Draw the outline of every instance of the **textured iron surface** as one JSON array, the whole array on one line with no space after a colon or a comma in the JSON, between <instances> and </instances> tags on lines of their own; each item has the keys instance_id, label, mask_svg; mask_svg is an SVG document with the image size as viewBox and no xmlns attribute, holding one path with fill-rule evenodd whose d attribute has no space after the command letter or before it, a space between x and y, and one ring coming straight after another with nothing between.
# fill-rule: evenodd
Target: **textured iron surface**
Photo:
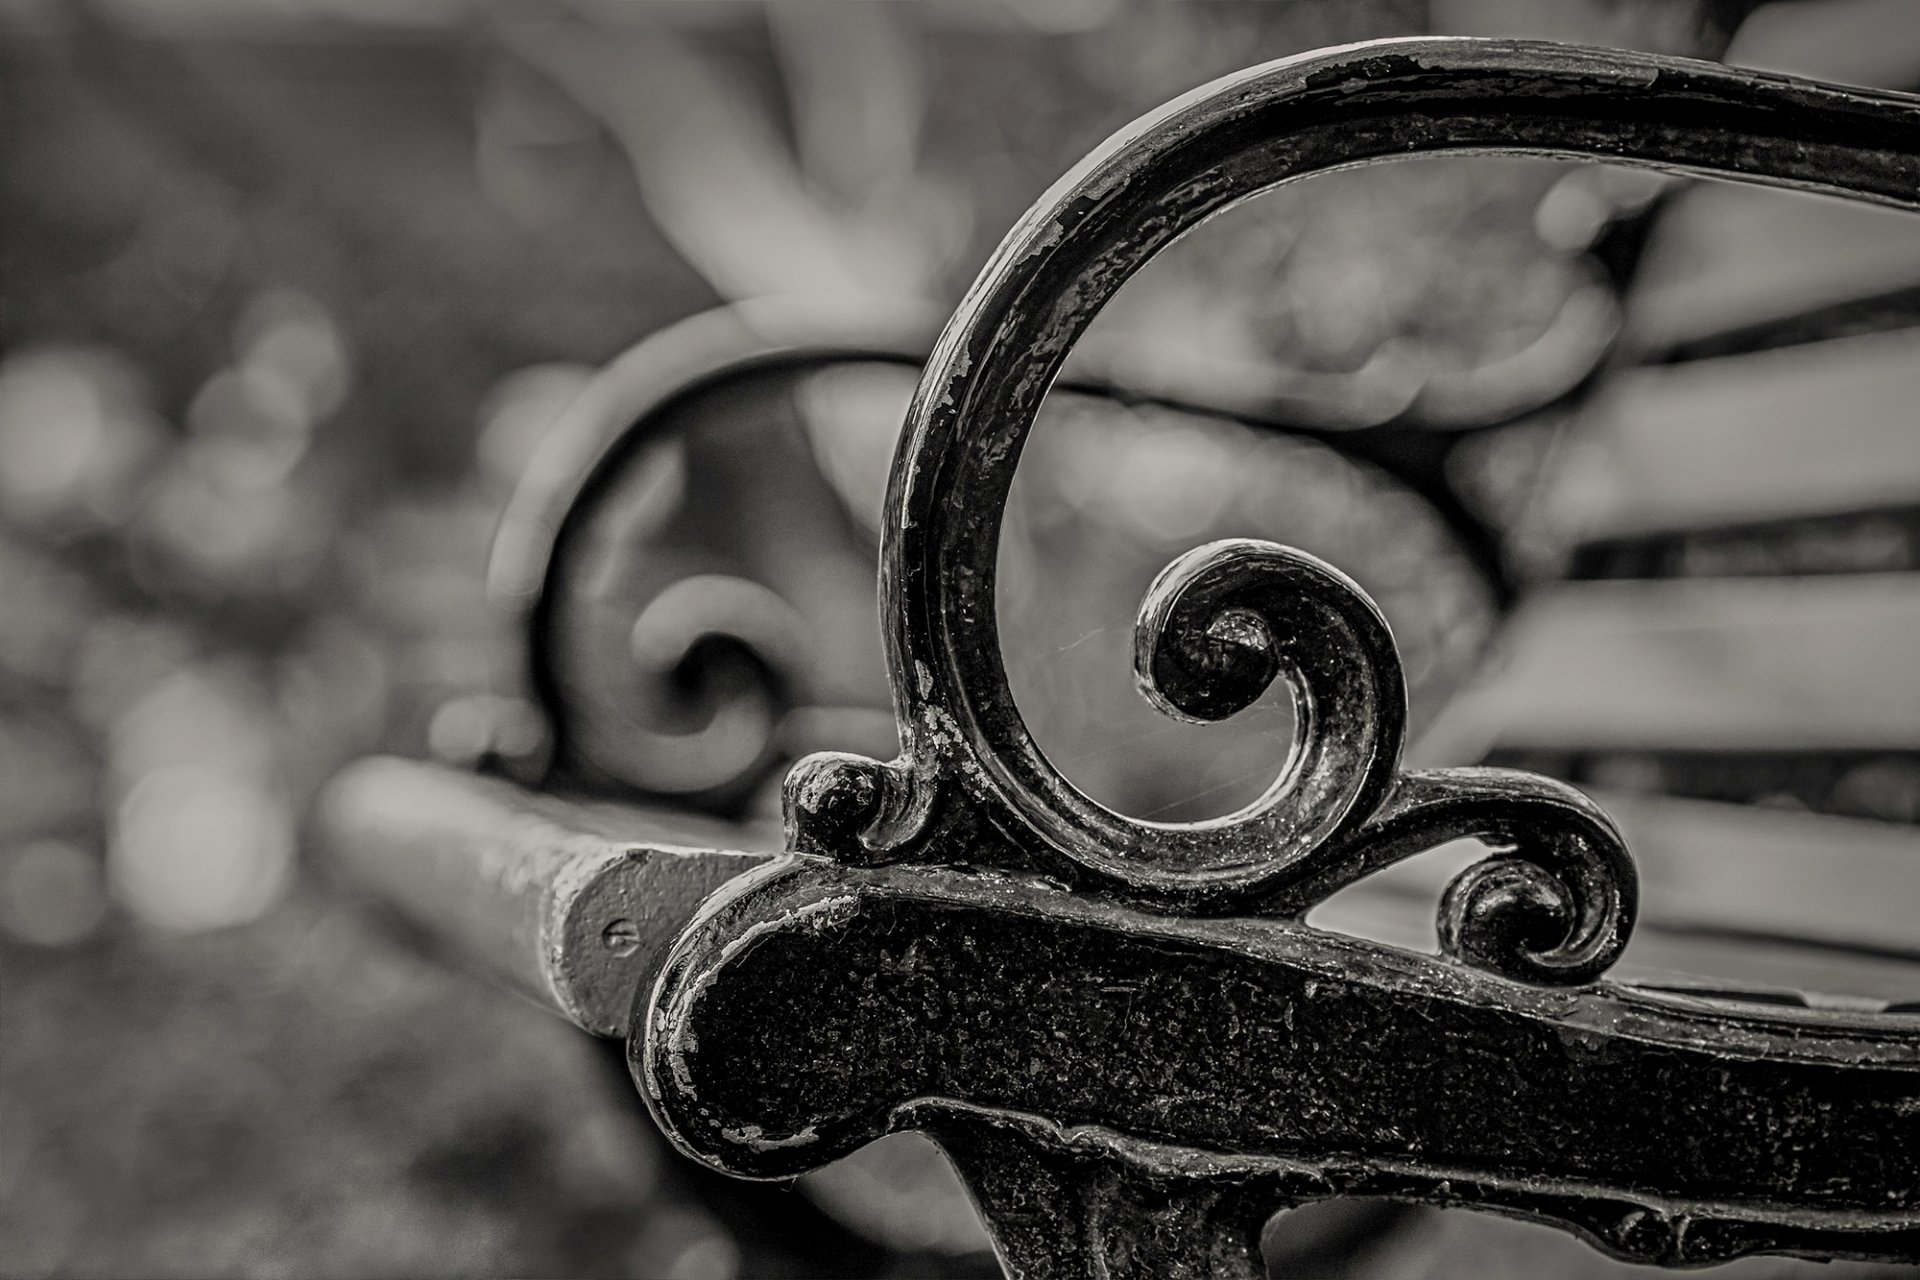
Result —
<instances>
[{"instance_id":1,"label":"textured iron surface","mask_svg":"<svg viewBox=\"0 0 1920 1280\"><path fill-rule=\"evenodd\" d=\"M629 1056L657 1117L683 1150L749 1178L795 1176L894 1128L926 1128L969 1179L1010 1272L1023 1276L1256 1274L1258 1227L1273 1208L1331 1195L1368 1193L1485 1207L1566 1224L1620 1257L1685 1265L1764 1251L1887 1258L1920 1256L1920 1019L1752 1008L1632 990L1600 981L1632 929L1637 889L1631 861L1607 818L1569 787L1505 770L1399 771L1405 692L1392 640L1371 601L1333 567L1271 543L1216 542L1169 565L1142 606L1135 649L1141 691L1172 715L1210 721L1234 714L1282 680L1302 726L1272 788L1240 813L1188 826L1142 822L1102 808L1065 781L1032 740L1008 689L993 607L998 530L1022 444L1069 348L1119 284L1184 230L1243 197L1318 171L1432 152L1581 156L1920 206L1920 101L1677 60L1516 42L1418 40L1325 51L1257 68L1201 89L1124 131L1069 175L1014 229L935 347L895 461L881 568L890 673L905 750L895 762L815 755L787 778L788 857L734 881L706 903L635 1010ZM1397 859L1466 834L1494 849L1441 898L1441 958L1398 952L1317 932L1299 918L1327 894Z\"/></svg>"},{"instance_id":2,"label":"textured iron surface","mask_svg":"<svg viewBox=\"0 0 1920 1280\"><path fill-rule=\"evenodd\" d=\"M1166 917L1011 877L916 868L824 869L796 864L753 873L671 959L640 1066L668 1131L689 1148L748 1177L792 1177L899 1126L959 1135L963 1168L986 1203L1029 1176L1019 1162L1076 1164L1086 1177L1153 1178L1180 1167L1210 1196L1244 1191L1238 1216L1221 1228L1247 1242L1279 1205L1336 1194L1390 1194L1508 1209L1565 1221L1621 1256L1668 1263L1714 1261L1759 1248L1908 1257L1920 1243L1920 1049L1911 1019L1728 1007L1601 984L1573 990L1535 987L1289 923ZM1018 1155L970 1168L963 1152L984 1127ZM1073 1197L1048 1212L1070 1217Z\"/></svg>"}]
</instances>

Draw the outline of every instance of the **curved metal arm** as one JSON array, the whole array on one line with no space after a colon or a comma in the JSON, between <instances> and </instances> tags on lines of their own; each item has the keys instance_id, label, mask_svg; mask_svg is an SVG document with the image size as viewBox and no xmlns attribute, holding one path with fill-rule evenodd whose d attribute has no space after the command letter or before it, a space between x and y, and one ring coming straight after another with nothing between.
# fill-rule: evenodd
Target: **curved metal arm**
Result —
<instances>
[{"instance_id":1,"label":"curved metal arm","mask_svg":"<svg viewBox=\"0 0 1920 1280\"><path fill-rule=\"evenodd\" d=\"M883 556L883 604L895 701L914 768L960 775L971 793L1016 818L1066 859L1148 895L1224 895L1244 901L1295 875L1310 843L1286 840L1284 796L1274 793L1232 821L1199 828L1157 828L1117 816L1084 797L1053 768L1031 738L1008 689L995 622L994 583L1000 521L1018 458L1041 402L1077 336L1138 267L1188 229L1239 200L1308 174L1426 153L1489 153L1580 157L1814 189L1911 208L1920 206L1920 103L1907 96L1839 88L1677 59L1528 42L1416 39L1322 51L1258 67L1197 90L1120 132L1056 185L1007 237L943 334L915 398L893 476ZM1365 818L1360 797L1328 829Z\"/></svg>"},{"instance_id":2,"label":"curved metal arm","mask_svg":"<svg viewBox=\"0 0 1920 1280\"><path fill-rule=\"evenodd\" d=\"M1920 209L1920 101L1671 59L1521 42L1411 40L1311 53L1220 80L1123 131L1060 183L1010 235L941 338L913 405L892 478L881 573L890 675L907 750L891 764L832 754L801 761L787 783L789 862L750 874L715 895L683 936L634 1020L633 1068L668 1135L692 1155L742 1176L791 1176L893 1127L931 1128L966 1170L1016 1275L1254 1273L1251 1233L1274 1206L1348 1192L1477 1204L1568 1224L1630 1259L1694 1264L1760 1251L1898 1258L1920 1253L1920 1025L1912 1017L1752 1012L1595 983L1623 948L1637 909L1634 868L1610 822L1577 791L1491 769L1398 773L1404 694L1393 641L1366 596L1332 566L1270 543L1218 543L1175 561L1142 606L1136 651L1143 693L1176 716L1230 716L1284 677L1301 712L1295 749L1262 799L1223 820L1167 826L1116 815L1078 792L1039 751L1013 702L999 648L994 592L999 526L1023 442L1068 350L1100 307L1144 261L1202 219L1267 187L1312 173L1429 152L1569 156L1731 176ZM1441 960L1329 937L1297 920L1327 893L1402 856L1463 834L1498 847L1443 897Z\"/></svg>"}]
</instances>

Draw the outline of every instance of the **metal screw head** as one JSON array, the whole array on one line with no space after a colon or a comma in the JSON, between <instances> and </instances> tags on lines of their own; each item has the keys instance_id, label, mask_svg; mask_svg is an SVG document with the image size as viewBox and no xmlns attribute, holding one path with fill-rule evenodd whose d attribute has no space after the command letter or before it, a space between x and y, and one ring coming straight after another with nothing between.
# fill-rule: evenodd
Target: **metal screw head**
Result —
<instances>
[{"instance_id":1,"label":"metal screw head","mask_svg":"<svg viewBox=\"0 0 1920 1280\"><path fill-rule=\"evenodd\" d=\"M639 947L641 941L639 927L630 919L622 917L613 920L606 925L601 934L602 941L609 951L622 958L632 955Z\"/></svg>"}]
</instances>

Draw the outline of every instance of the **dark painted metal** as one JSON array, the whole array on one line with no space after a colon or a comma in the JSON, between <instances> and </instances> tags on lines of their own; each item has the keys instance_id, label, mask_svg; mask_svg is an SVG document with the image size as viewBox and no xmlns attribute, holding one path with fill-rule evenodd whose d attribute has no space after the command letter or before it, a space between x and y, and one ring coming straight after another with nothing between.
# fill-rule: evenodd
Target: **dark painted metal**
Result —
<instances>
[{"instance_id":1,"label":"dark painted metal","mask_svg":"<svg viewBox=\"0 0 1920 1280\"><path fill-rule=\"evenodd\" d=\"M1120 283L1185 229L1243 197L1314 172L1429 152L1581 156L1920 206L1920 101L1657 57L1517 42L1412 40L1326 51L1256 68L1196 91L1122 132L1062 181L1006 240L935 347L895 462L881 567L889 668L905 751L891 763L827 754L802 761L787 777L788 856L737 879L707 900L636 1007L629 1058L658 1120L688 1154L742 1177L793 1177L892 1129L926 1128L950 1151L978 1198L1015 1276L1256 1275L1259 1225L1273 1208L1336 1195L1379 1195L1493 1209L1564 1224L1622 1258L1690 1265L1755 1253L1920 1258L1920 1018L1720 1002L1605 983L1636 915L1634 866L1606 816L1567 786L1504 770L1399 771L1405 695L1393 642L1371 601L1331 565L1269 543L1216 542L1169 565L1141 608L1135 657L1142 692L1171 714L1205 721L1233 715L1282 677L1298 708L1299 738L1266 795L1236 815L1190 826L1144 823L1097 806L1058 774L1027 733L1001 664L993 601L999 521L1027 431L1070 346ZM1408 854L1469 834L1494 848L1442 895L1440 958L1402 952L1310 929L1300 916L1338 888Z\"/></svg>"},{"instance_id":2,"label":"dark painted metal","mask_svg":"<svg viewBox=\"0 0 1920 1280\"><path fill-rule=\"evenodd\" d=\"M1331 1195L1382 1194L1511 1211L1569 1224L1612 1253L1639 1261L1699 1264L1763 1250L1901 1258L1920 1250L1920 1152L1913 1101L1920 1084L1919 1019L1729 1005L1602 984L1569 990L1533 986L1288 923L1174 918L1012 877L919 868L825 868L797 863L756 873L723 897L674 953L650 1008L651 1032L632 1041L642 1082L669 1134L688 1151L744 1177L793 1177L894 1128L928 1128L960 1161L1016 1275L1101 1275L1088 1252L1137 1233L1134 1183L1206 1235L1130 1241L1138 1274L1176 1274L1196 1255L1250 1241L1276 1207ZM1035 1226L1056 1245L1033 1258Z\"/></svg>"}]
</instances>

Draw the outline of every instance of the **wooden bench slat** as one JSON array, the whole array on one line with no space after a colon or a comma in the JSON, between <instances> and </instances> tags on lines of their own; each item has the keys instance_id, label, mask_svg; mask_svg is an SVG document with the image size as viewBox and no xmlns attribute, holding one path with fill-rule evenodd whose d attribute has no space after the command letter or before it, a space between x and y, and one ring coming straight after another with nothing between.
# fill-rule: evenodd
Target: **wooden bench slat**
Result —
<instances>
[{"instance_id":1,"label":"wooden bench slat","mask_svg":"<svg viewBox=\"0 0 1920 1280\"><path fill-rule=\"evenodd\" d=\"M1543 591L1514 616L1498 667L1448 705L1411 754L1425 764L1477 761L1496 748L1633 749L1911 749L1920 746L1920 576L1892 574L1818 578L1569 584Z\"/></svg>"},{"instance_id":2,"label":"wooden bench slat","mask_svg":"<svg viewBox=\"0 0 1920 1280\"><path fill-rule=\"evenodd\" d=\"M1624 336L1632 346L1655 350L1743 325L1772 321L1920 282L1920 220L1902 212L1820 196L1711 182L1697 184L1678 194L1663 217L1627 307Z\"/></svg>"},{"instance_id":3,"label":"wooden bench slat","mask_svg":"<svg viewBox=\"0 0 1920 1280\"><path fill-rule=\"evenodd\" d=\"M1636 359L1644 366L1674 364L1755 354L1855 336L1920 327L1920 285L1908 285L1817 304L1798 310L1757 320L1750 319L1710 328L1636 351Z\"/></svg>"},{"instance_id":4,"label":"wooden bench slat","mask_svg":"<svg viewBox=\"0 0 1920 1280\"><path fill-rule=\"evenodd\" d=\"M1920 400L1920 331L1849 338L1762 355L1632 371L1619 377L1594 408L1538 503L1547 520L1571 538L1591 538L1906 504L1920 498L1920 439L1912 409Z\"/></svg>"},{"instance_id":5,"label":"wooden bench slat","mask_svg":"<svg viewBox=\"0 0 1920 1280\"><path fill-rule=\"evenodd\" d=\"M1815 3L1765 3L1743 18L1722 60L1731 65L1850 84L1910 90L1920 84L1920 28L1909 21L1912 0L1819 0Z\"/></svg>"},{"instance_id":6,"label":"wooden bench slat","mask_svg":"<svg viewBox=\"0 0 1920 1280\"><path fill-rule=\"evenodd\" d=\"M1799 576L1920 571L1920 501L1852 511L1598 537L1576 544L1568 558L1565 576L1571 580Z\"/></svg>"}]
</instances>

